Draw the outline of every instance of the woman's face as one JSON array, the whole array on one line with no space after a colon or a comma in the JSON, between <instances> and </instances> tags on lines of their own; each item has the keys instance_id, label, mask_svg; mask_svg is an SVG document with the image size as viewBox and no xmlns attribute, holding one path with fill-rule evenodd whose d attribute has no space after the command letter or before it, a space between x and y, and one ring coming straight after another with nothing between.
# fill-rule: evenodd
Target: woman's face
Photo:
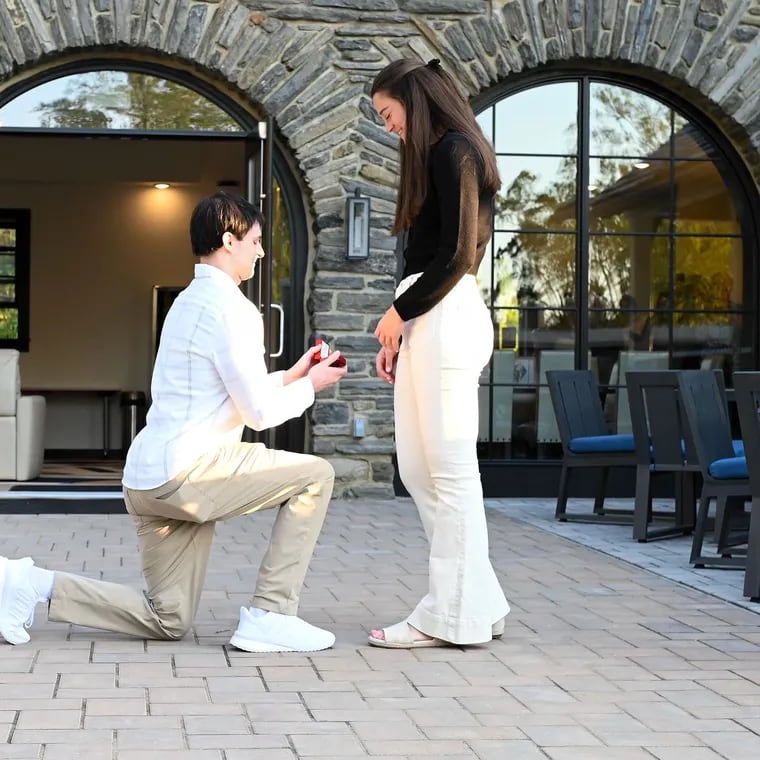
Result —
<instances>
[{"instance_id":1,"label":"woman's face","mask_svg":"<svg viewBox=\"0 0 760 760\"><path fill-rule=\"evenodd\" d=\"M374 108L383 120L387 132L394 133L398 135L402 141L405 141L406 135L406 110L403 104L398 100L392 97L385 91L379 91L372 97Z\"/></svg>"}]
</instances>

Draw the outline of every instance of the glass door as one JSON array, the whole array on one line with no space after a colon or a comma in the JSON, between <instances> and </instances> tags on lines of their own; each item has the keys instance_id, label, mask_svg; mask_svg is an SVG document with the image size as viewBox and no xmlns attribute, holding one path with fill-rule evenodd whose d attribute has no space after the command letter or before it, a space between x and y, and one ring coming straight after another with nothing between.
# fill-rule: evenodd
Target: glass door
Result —
<instances>
[{"instance_id":1,"label":"glass door","mask_svg":"<svg viewBox=\"0 0 760 760\"><path fill-rule=\"evenodd\" d=\"M268 121L259 123L257 131L249 135L246 142L246 170L248 199L259 207L264 215L263 245L266 255L257 267L254 277L246 283L246 295L259 307L264 323L266 359L270 371L284 370L291 366L301 354L292 338L296 328L297 312L293 297L291 257L292 252L290 223L281 188L273 173L272 136L273 123L271 117ZM304 419L300 418L290 421L273 430L258 432L246 429L244 439L264 442L267 446L302 451L304 444Z\"/></svg>"}]
</instances>

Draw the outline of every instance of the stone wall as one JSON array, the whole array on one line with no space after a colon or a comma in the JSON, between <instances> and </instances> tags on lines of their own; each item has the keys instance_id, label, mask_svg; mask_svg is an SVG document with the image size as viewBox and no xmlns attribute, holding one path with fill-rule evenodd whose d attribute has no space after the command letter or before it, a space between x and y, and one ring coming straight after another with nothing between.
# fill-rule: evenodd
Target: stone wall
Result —
<instances>
[{"instance_id":1,"label":"stone wall","mask_svg":"<svg viewBox=\"0 0 760 760\"><path fill-rule=\"evenodd\" d=\"M387 235L393 211L397 153L395 142L375 121L367 91L372 75L388 61L401 56L438 57L473 96L517 78L522 72L563 62L630 73L666 85L701 107L732 140L756 177L760 179L760 50L757 36L760 25L760 2L753 0L317 0L308 3L293 0L5 0L0 6L0 89L41 65L70 57L120 50L161 62L181 62L234 87L242 96L274 115L278 128L302 175L315 228L316 247L309 279L311 328L327 335L350 357L354 372L335 392L321 395L311 414L313 451L331 457L339 474L339 493L391 495L392 389L373 378L374 325L391 300L396 265L393 240ZM343 211L346 197L358 189L373 200L372 254L367 261L346 261L344 250ZM350 434L355 413L367 418L367 437L355 440Z\"/></svg>"}]
</instances>

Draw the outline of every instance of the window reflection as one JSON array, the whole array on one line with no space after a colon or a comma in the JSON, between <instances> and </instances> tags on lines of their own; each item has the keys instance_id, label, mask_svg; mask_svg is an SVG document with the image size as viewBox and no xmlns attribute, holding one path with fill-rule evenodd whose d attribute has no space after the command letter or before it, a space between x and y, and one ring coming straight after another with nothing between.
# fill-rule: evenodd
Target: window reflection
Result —
<instances>
[{"instance_id":1,"label":"window reflection","mask_svg":"<svg viewBox=\"0 0 760 760\"><path fill-rule=\"evenodd\" d=\"M546 367L591 367L606 391L609 430L627 430L630 420L624 402L625 370L639 368L751 368L754 318L746 309L746 265L737 193L726 161L705 134L664 102L622 85L580 79L535 87L506 98L481 115L481 124L493 133L503 185L495 205L494 235L477 279L493 317L495 358L481 379L481 457L559 457L545 382ZM578 300L587 308L589 354L583 362L578 355ZM578 135L589 133L588 186L579 189ZM580 124L576 100L581 86L590 88L590 120ZM581 229L577 219L588 219L588 230Z\"/></svg>"},{"instance_id":2,"label":"window reflection","mask_svg":"<svg viewBox=\"0 0 760 760\"><path fill-rule=\"evenodd\" d=\"M497 228L508 229L573 229L575 225L574 203L577 168L577 160L572 157L549 157L519 156L513 157L499 156L497 160L503 188L497 195L495 202L495 223ZM569 207L570 213L558 213L561 209Z\"/></svg>"},{"instance_id":3,"label":"window reflection","mask_svg":"<svg viewBox=\"0 0 760 760\"><path fill-rule=\"evenodd\" d=\"M0 126L11 127L94 129L188 130L239 132L241 126L224 111L205 97L179 83L142 73L121 71L95 71L61 77L38 86L22 94L0 109Z\"/></svg>"},{"instance_id":4,"label":"window reflection","mask_svg":"<svg viewBox=\"0 0 760 760\"><path fill-rule=\"evenodd\" d=\"M575 307L575 236L571 234L538 233L526 231L511 233L494 232L494 271L498 273L494 295L494 306L511 306L518 303L529 309L533 303L545 307Z\"/></svg>"},{"instance_id":5,"label":"window reflection","mask_svg":"<svg viewBox=\"0 0 760 760\"><path fill-rule=\"evenodd\" d=\"M669 161L661 161L638 159L592 158L590 162L590 184L588 190L591 229L598 231L617 232L644 232L667 231L671 205L670 184L671 165Z\"/></svg>"},{"instance_id":6,"label":"window reflection","mask_svg":"<svg viewBox=\"0 0 760 760\"><path fill-rule=\"evenodd\" d=\"M493 128L494 108L489 108L477 114L476 119L486 138L492 143L494 139L493 134Z\"/></svg>"},{"instance_id":7,"label":"window reflection","mask_svg":"<svg viewBox=\"0 0 760 760\"><path fill-rule=\"evenodd\" d=\"M569 81L549 84L519 92L495 104L495 126L494 147L498 153L511 153L576 155L577 151L577 119L578 83Z\"/></svg>"},{"instance_id":8,"label":"window reflection","mask_svg":"<svg viewBox=\"0 0 760 760\"><path fill-rule=\"evenodd\" d=\"M672 133L672 112L670 108L649 96L625 87L600 83L591 83L590 88L591 105L590 110L590 152L592 156L601 155L639 157L649 155L662 146L668 144Z\"/></svg>"}]
</instances>

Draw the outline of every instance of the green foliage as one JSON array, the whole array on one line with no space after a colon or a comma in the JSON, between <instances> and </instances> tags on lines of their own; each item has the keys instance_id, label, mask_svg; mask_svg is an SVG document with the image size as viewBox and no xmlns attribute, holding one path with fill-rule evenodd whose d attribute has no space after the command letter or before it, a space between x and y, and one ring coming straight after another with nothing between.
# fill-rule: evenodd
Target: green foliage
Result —
<instances>
[{"instance_id":1,"label":"green foliage","mask_svg":"<svg viewBox=\"0 0 760 760\"><path fill-rule=\"evenodd\" d=\"M0 339L14 339L18 338L18 309L0 309Z\"/></svg>"},{"instance_id":2,"label":"green foliage","mask_svg":"<svg viewBox=\"0 0 760 760\"><path fill-rule=\"evenodd\" d=\"M592 84L591 154L608 154L606 158L592 158L591 184L588 189L591 206L591 240L589 254L589 297L594 325L612 324L630 317L613 313L631 290L631 269L635 257L632 218L641 211L642 191L632 168L635 158L670 155L671 131L686 124L666 106L648 96L617 86ZM577 162L574 155L558 159L554 176L541 178L525 167L496 198L497 227L518 230L494 254L494 293L513 293L514 302L500 301L501 306L540 304L553 309L572 308L576 279ZM651 238L652 273L650 281L653 298L664 293L673 309L718 310L731 307L731 240L698 236L732 231L716 229L716 223L699 219L678 219L679 232L694 232L694 237L668 238L670 220L664 217L654 221L663 237ZM685 314L676 316L677 324L717 323L713 315ZM616 198L607 208L622 207L620 212L603 214L595 209L594 198ZM648 181L654 192L667 192L670 176L667 172ZM670 295L670 241L675 240L676 285ZM547 312L546 326L560 327L568 318L559 312ZM652 209L661 208L658 197L651 200ZM638 197L629 191L636 185ZM649 302L637 306L649 310ZM568 134L574 133L573 125L568 126Z\"/></svg>"},{"instance_id":3,"label":"green foliage","mask_svg":"<svg viewBox=\"0 0 760 760\"><path fill-rule=\"evenodd\" d=\"M16 243L16 231L14 228L0 227L0 247L7 247L14 248Z\"/></svg>"},{"instance_id":4,"label":"green foliage","mask_svg":"<svg viewBox=\"0 0 760 760\"><path fill-rule=\"evenodd\" d=\"M107 128L164 130L240 131L240 127L229 115L205 97L177 83L144 74L103 71L72 76L64 97L53 101L40 103L36 110L41 113L43 126L63 128Z\"/></svg>"}]
</instances>

